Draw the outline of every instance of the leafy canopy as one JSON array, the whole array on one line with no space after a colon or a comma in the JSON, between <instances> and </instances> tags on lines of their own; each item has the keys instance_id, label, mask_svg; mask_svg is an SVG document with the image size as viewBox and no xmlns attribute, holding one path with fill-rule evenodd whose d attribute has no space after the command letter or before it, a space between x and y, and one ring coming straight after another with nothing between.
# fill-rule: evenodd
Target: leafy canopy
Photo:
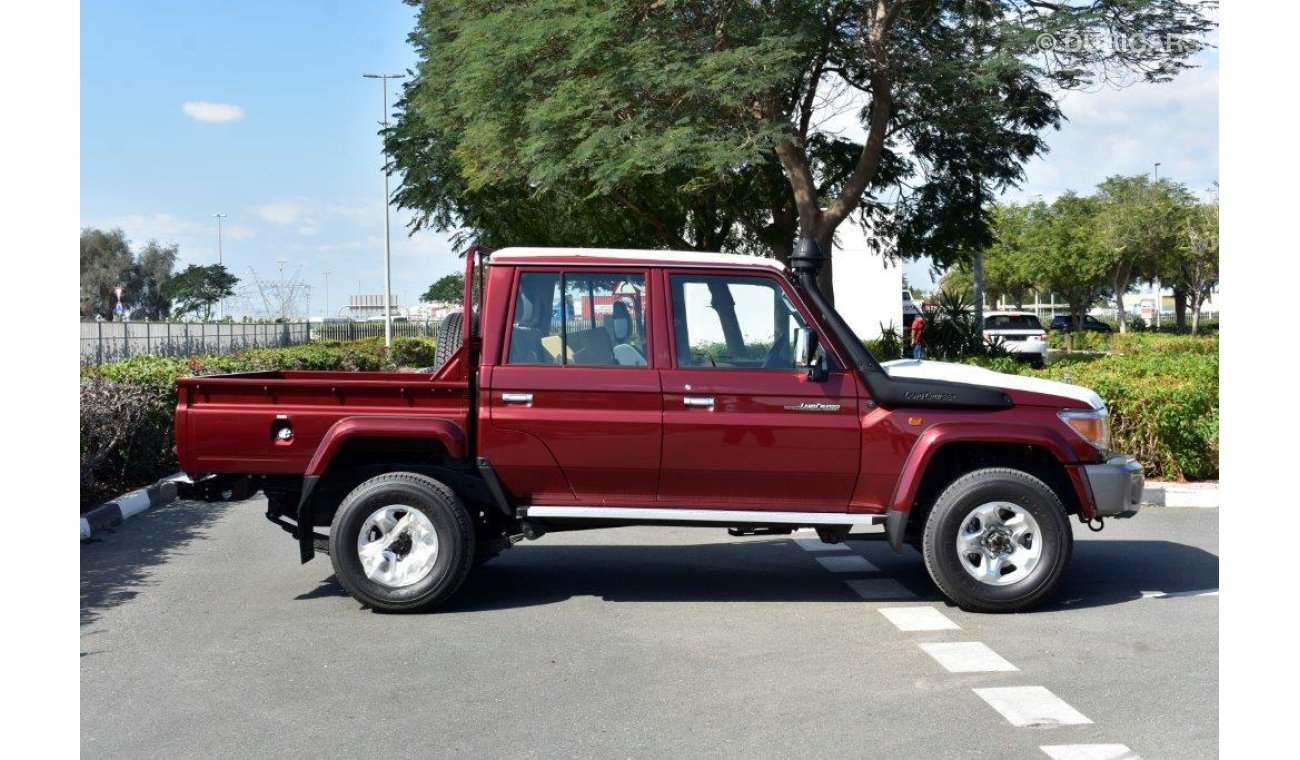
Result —
<instances>
[{"instance_id":1,"label":"leafy canopy","mask_svg":"<svg viewBox=\"0 0 1300 760\"><path fill-rule=\"evenodd\" d=\"M839 225L853 213L870 222L890 255L931 255L942 268L991 242L989 203L999 189L1021 181L1025 160L1047 150L1041 133L1060 124L1059 92L1140 80L1165 81L1187 66L1209 24L1202 3L1177 0L880 0L717 2L658 0L424 0L410 39L419 56L418 68L404 86L399 119L386 134L392 170L403 176L395 200L416 212L414 226L459 231L459 243L721 248L787 256L798 236L813 236L828 248Z\"/></svg>"}]
</instances>

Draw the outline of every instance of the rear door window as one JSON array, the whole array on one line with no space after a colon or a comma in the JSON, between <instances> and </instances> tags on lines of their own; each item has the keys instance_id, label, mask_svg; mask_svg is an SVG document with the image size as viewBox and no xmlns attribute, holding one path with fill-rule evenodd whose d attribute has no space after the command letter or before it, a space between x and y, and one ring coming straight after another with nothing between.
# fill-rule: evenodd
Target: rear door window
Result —
<instances>
[{"instance_id":1,"label":"rear door window","mask_svg":"<svg viewBox=\"0 0 1300 760\"><path fill-rule=\"evenodd\" d=\"M648 367L648 330L644 273L566 272L526 272L520 277L507 353L507 364L573 366Z\"/></svg>"}]
</instances>

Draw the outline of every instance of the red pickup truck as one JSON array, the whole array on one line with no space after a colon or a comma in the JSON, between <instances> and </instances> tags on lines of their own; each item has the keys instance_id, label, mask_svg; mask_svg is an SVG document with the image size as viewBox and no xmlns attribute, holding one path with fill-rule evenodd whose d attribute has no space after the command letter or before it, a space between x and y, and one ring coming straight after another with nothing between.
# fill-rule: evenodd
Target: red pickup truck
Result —
<instances>
[{"instance_id":1,"label":"red pickup truck","mask_svg":"<svg viewBox=\"0 0 1300 760\"><path fill-rule=\"evenodd\" d=\"M993 612L1023 610L1041 602L1055 590L1072 555L1071 515L1099 530L1105 518L1135 515L1144 484L1141 464L1109 450L1108 412L1096 393L1076 386L932 361L876 362L816 286L823 256L814 241L804 241L787 269L771 260L733 255L650 251L515 248L467 255L464 309L440 327L438 367L423 373L264 372L180 379L175 428L182 468L212 493L261 488L267 496L267 517L296 537L304 563L325 550L342 585L359 601L379 611L430 610L454 595L474 567L520 541L555 531L634 525L725 527L734 535L778 535L813 526L824 542L873 539L917 547L938 589L965 609Z\"/></svg>"}]
</instances>

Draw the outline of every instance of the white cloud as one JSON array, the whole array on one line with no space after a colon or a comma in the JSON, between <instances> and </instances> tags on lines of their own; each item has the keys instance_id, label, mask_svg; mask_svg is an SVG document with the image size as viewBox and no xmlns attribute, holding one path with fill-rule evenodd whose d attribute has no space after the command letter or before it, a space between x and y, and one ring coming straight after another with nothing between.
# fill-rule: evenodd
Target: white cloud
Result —
<instances>
[{"instance_id":1,"label":"white cloud","mask_svg":"<svg viewBox=\"0 0 1300 760\"><path fill-rule=\"evenodd\" d=\"M184 113L197 121L209 123L227 123L242 120L245 115L245 110L240 106L234 104L218 103L207 101L185 101L181 109Z\"/></svg>"},{"instance_id":2,"label":"white cloud","mask_svg":"<svg viewBox=\"0 0 1300 760\"><path fill-rule=\"evenodd\" d=\"M313 236L319 234L320 228L318 225L309 223L298 227L297 231L300 235L307 236Z\"/></svg>"},{"instance_id":3,"label":"white cloud","mask_svg":"<svg viewBox=\"0 0 1300 760\"><path fill-rule=\"evenodd\" d=\"M286 225L296 224L307 216L308 208L304 203L293 200L272 201L253 207L252 211L262 219L273 224Z\"/></svg>"}]
</instances>

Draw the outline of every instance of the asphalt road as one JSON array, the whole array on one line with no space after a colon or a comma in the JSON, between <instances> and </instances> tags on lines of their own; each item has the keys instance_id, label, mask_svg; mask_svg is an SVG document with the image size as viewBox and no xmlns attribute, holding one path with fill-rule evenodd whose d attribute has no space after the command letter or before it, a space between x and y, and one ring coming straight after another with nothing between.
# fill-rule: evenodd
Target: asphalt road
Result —
<instances>
[{"instance_id":1,"label":"asphalt road","mask_svg":"<svg viewBox=\"0 0 1300 760\"><path fill-rule=\"evenodd\" d=\"M848 551L813 551L786 537L732 538L720 529L631 528L550 535L510 550L478 571L446 609L423 616L371 614L343 593L326 559L299 566L293 540L264 519L261 498L229 505L177 502L136 518L81 548L81 744L85 757L718 757L1045 758L1044 745L1118 744L1147 759L1217 757L1218 613L1218 587L1218 510L1149 509L1096 535L1076 523L1076 553L1065 584L1053 603L1033 613L998 616L968 614L947 604L934 589L915 551L896 555L883 544L859 541ZM974 690L1041 686L1090 723L1072 725L1038 717L1020 727ZM898 607L935 609L958 629L905 632L879 610ZM956 667L1007 668L985 672L951 672L921 644L980 642L996 656L958 646Z\"/></svg>"}]
</instances>

